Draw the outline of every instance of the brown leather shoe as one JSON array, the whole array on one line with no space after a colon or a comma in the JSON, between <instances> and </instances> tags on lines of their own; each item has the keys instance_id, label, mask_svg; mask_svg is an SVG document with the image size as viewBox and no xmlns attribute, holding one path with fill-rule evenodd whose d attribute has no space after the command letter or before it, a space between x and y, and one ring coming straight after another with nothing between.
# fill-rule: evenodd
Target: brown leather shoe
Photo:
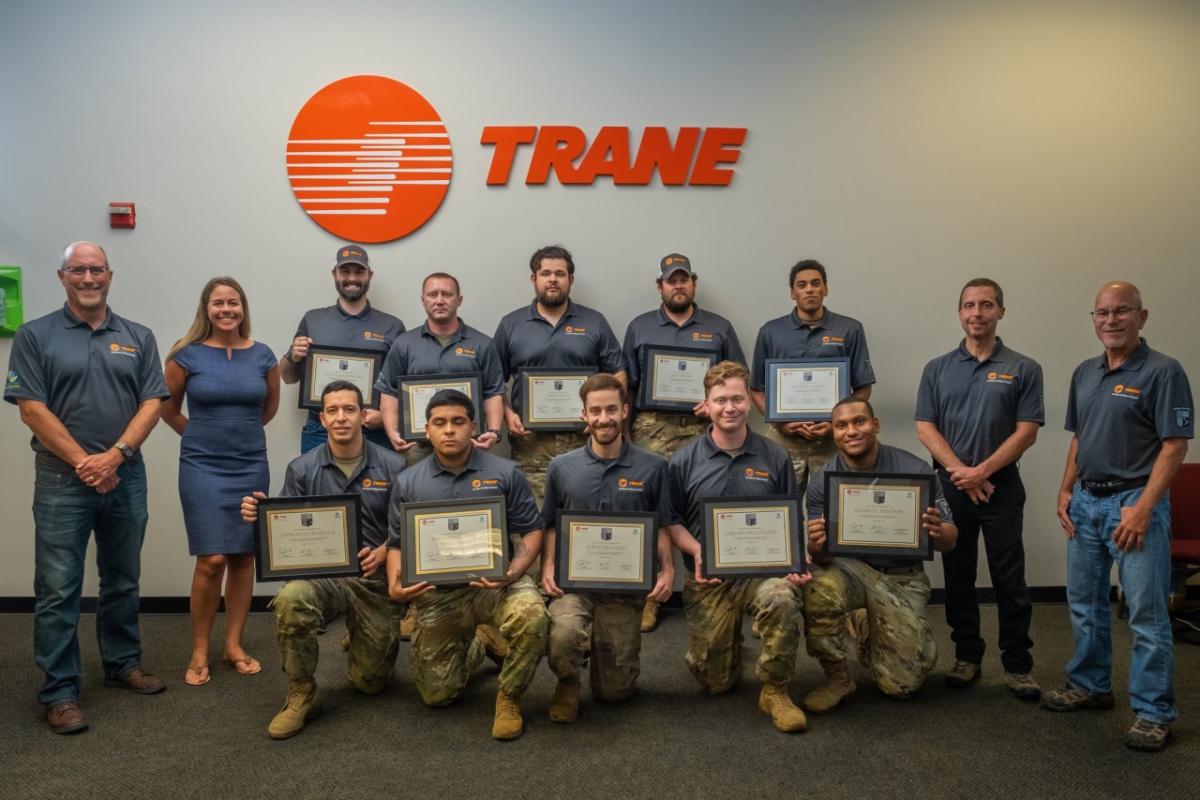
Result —
<instances>
[{"instance_id":1,"label":"brown leather shoe","mask_svg":"<svg viewBox=\"0 0 1200 800\"><path fill-rule=\"evenodd\" d=\"M136 667L124 675L117 677L106 677L104 682L105 686L127 689L135 693L148 695L162 692L167 688L165 682L160 678L145 671L140 667Z\"/></svg>"},{"instance_id":2,"label":"brown leather shoe","mask_svg":"<svg viewBox=\"0 0 1200 800\"><path fill-rule=\"evenodd\" d=\"M52 731L58 734L70 734L85 731L88 727L88 722L77 700L67 700L49 707L46 712L46 719Z\"/></svg>"}]
</instances>

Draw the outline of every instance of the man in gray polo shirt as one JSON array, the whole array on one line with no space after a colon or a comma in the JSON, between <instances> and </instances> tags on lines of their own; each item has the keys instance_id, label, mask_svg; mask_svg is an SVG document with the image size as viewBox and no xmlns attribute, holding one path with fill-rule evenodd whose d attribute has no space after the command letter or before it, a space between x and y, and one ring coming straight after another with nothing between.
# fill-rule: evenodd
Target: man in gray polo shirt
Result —
<instances>
[{"instance_id":1,"label":"man in gray polo shirt","mask_svg":"<svg viewBox=\"0 0 1200 800\"><path fill-rule=\"evenodd\" d=\"M1081 363L1072 375L1065 426L1073 434L1058 499L1058 517L1067 536L1067 594L1076 645L1064 686L1043 696L1041 707L1058 712L1090 708L1111 709L1115 702L1111 691L1110 574L1114 560L1128 607L1133 646L1129 674L1129 698L1137 719L1125 737L1128 747L1155 752L1165 746L1171 722L1177 717L1173 683L1174 663L1172 629L1167 605L1170 579L1170 513L1168 489L1186 454L1193 431L1193 401L1187 376L1176 360L1151 349L1139 335L1149 316L1136 286L1126 282L1111 282L1100 288L1092 313L1095 331L1106 352Z\"/></svg>"},{"instance_id":2,"label":"man in gray polo shirt","mask_svg":"<svg viewBox=\"0 0 1200 800\"><path fill-rule=\"evenodd\" d=\"M641 408L639 384L649 376L642 376L646 347L656 346L705 350L714 353L717 361L727 360L745 364L745 358L731 322L716 313L700 309L695 302L697 278L687 257L676 252L661 258L656 283L661 299L660 307L639 316L630 322L624 338L623 352L635 414L631 425L632 438L638 445L669 459L678 448L701 432L707 420L703 402L698 402L691 412L681 413ZM648 599L643 609L642 632L649 632L655 628L660 605L655 599Z\"/></svg>"},{"instance_id":3,"label":"man in gray polo shirt","mask_svg":"<svg viewBox=\"0 0 1200 800\"><path fill-rule=\"evenodd\" d=\"M427 406L427 430L435 453L403 472L392 495L387 573L391 598L415 605L416 621L410 665L416 687L427 706L445 706L458 699L489 645L479 629L494 625L504 638L492 644L494 661L502 659L492 736L504 740L518 738L524 730L519 701L532 680L545 649L548 624L545 605L527 571L542 548L542 519L524 476L514 463L472 446L475 429L473 402L462 393L448 388L435 394ZM436 588L426 582L403 585L404 503L502 495L510 539L520 540L503 581L481 579L464 586Z\"/></svg>"},{"instance_id":4,"label":"man in gray polo shirt","mask_svg":"<svg viewBox=\"0 0 1200 800\"><path fill-rule=\"evenodd\" d=\"M789 289L796 306L789 314L765 323L758 333L753 358L750 387L755 404L761 413L766 413L767 359L848 359L851 396L868 399L875 381L862 324L857 320L832 312L823 303L829 292L825 267L817 260L805 259L794 265L789 272ZM790 422L773 424L767 434L785 447L791 455L799 488L802 493L810 475L836 453L829 422Z\"/></svg>"},{"instance_id":5,"label":"man in gray polo shirt","mask_svg":"<svg viewBox=\"0 0 1200 800\"><path fill-rule=\"evenodd\" d=\"M463 300L457 278L445 273L432 273L422 282L421 301L428 318L419 328L406 331L394 340L375 386L380 393L380 409L387 434L396 450L405 454L411 465L433 452L427 442L404 440L400 417L400 378L411 375L435 375L474 372L480 375L485 429L473 442L475 446L487 450L498 440L504 416L504 373L492 339L466 324L457 314Z\"/></svg>"},{"instance_id":6,"label":"man in gray polo shirt","mask_svg":"<svg viewBox=\"0 0 1200 800\"><path fill-rule=\"evenodd\" d=\"M1019 699L1037 701L1041 691L1032 677L1030 626L1033 609L1025 579L1022 533L1025 492L1017 466L1018 459L1035 442L1038 429L1045 421L1042 373L1039 363L1003 345L995 330L1005 313L1002 290L994 280L980 278L969 281L960 292L958 315L966 336L958 348L926 364L919 387L915 413L917 437L934 458L940 483L953 512L959 534L957 546L942 557L946 591L945 613L956 647L956 662L944 682L951 688L965 688L978 680L985 644L980 635L980 616L976 582L979 532L981 527L999 615L999 641L1006 685Z\"/></svg>"},{"instance_id":7,"label":"man in gray polo shirt","mask_svg":"<svg viewBox=\"0 0 1200 800\"><path fill-rule=\"evenodd\" d=\"M318 633L327 620L346 615L349 640L347 678L355 689L371 696L380 692L390 683L398 650L398 626L405 606L390 600L383 567L386 559L390 496L405 465L401 455L365 441L362 422L362 394L354 384L336 380L323 389L320 419L328 434L326 443L293 460L288 466L280 497L296 497L353 493L361 496L360 523L363 547L357 553L362 573L361 577L288 580L272 601L282 664L289 680L285 703L267 727L270 738L288 739L301 731L307 719L318 712L316 673L319 657ZM259 500L267 495L258 492L242 499L241 514L246 523L256 522Z\"/></svg>"},{"instance_id":8,"label":"man in gray polo shirt","mask_svg":"<svg viewBox=\"0 0 1200 800\"><path fill-rule=\"evenodd\" d=\"M157 422L160 403L167 395L154 336L148 328L115 315L106 303L113 275L103 248L91 242L76 242L65 248L58 276L67 293L63 308L21 325L12 344L4 399L19 406L21 419L31 430L36 469L33 511L36 538L34 640L35 659L45 676L39 695L50 728L57 733L75 733L89 726L79 703L81 687L78 620L88 538L95 532L100 585L96 624L106 683L147 695L165 690L164 681L144 671L138 622L140 554L148 519L146 474L139 448Z\"/></svg>"},{"instance_id":9,"label":"man in gray polo shirt","mask_svg":"<svg viewBox=\"0 0 1200 800\"><path fill-rule=\"evenodd\" d=\"M640 670L640 620L644 595L614 592L564 592L555 582L554 573L557 515L560 510L655 512L658 516L657 561L661 568L650 596L661 602L670 596L674 579L673 552L666 527L671 521L666 461L661 457L629 443L622 434L629 411L625 386L611 374L599 373L590 377L579 389L590 436L586 445L554 458L549 465L542 515L545 532L542 558L542 587L553 600L548 608L551 622L547 661L558 679L549 713L553 722L570 723L577 719L581 668L590 651L592 696L600 702L619 702L633 695Z\"/></svg>"},{"instance_id":10,"label":"man in gray polo shirt","mask_svg":"<svg viewBox=\"0 0 1200 800\"><path fill-rule=\"evenodd\" d=\"M513 379L511 394L506 403L505 411L513 457L525 474L538 502L542 500L547 466L553 457L579 446L584 440L584 433L527 431L523 426L520 411L523 392L519 378L521 369L529 367L586 368L614 374L624 382L626 375L620 346L603 314L569 300L576 269L570 252L557 244L537 249L530 260L530 279L535 291L535 300L527 307L520 308L502 317L493 339L507 380Z\"/></svg>"},{"instance_id":11,"label":"man in gray polo shirt","mask_svg":"<svg viewBox=\"0 0 1200 800\"><path fill-rule=\"evenodd\" d=\"M689 630L688 666L700 685L711 694L722 694L733 688L741 673L741 616L752 613L761 632L762 648L755 671L763 683L758 702L759 710L771 716L775 728L784 732L803 731L808 724L804 713L791 701L787 688L793 676L800 636L801 588L809 579L808 573L781 578L724 580L702 578L700 535L703 530L703 498L796 494L795 475L786 451L748 428L747 417L751 404L744 365L726 361L715 365L705 376L706 400L712 423L708 430L679 449L669 462L671 505L670 533L674 546L681 551L686 568L683 598Z\"/></svg>"},{"instance_id":12,"label":"man in gray polo shirt","mask_svg":"<svg viewBox=\"0 0 1200 800\"><path fill-rule=\"evenodd\" d=\"M289 385L299 382L307 363L309 348L314 345L334 346L387 352L391 344L405 329L403 322L396 317L373 308L368 301L367 296L373 274L365 249L356 245L343 245L338 251L332 272L339 300L332 306L309 310L301 319L291 346L279 359L281 379ZM311 410L301 434L301 452L305 453L325 442L326 434L315 410ZM367 440L382 447L391 447L379 411L368 409L363 414Z\"/></svg>"}]
</instances>

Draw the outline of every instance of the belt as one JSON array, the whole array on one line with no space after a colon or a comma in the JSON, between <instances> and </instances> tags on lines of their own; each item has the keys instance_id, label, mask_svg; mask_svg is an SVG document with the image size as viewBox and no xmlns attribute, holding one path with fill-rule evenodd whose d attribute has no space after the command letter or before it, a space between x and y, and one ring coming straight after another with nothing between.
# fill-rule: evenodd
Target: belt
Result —
<instances>
[{"instance_id":1,"label":"belt","mask_svg":"<svg viewBox=\"0 0 1200 800\"><path fill-rule=\"evenodd\" d=\"M1083 490L1096 497L1104 497L1132 489L1143 487L1148 483L1149 476L1135 478L1109 481L1098 481L1080 480L1080 485Z\"/></svg>"},{"instance_id":2,"label":"belt","mask_svg":"<svg viewBox=\"0 0 1200 800\"><path fill-rule=\"evenodd\" d=\"M923 566L920 562L916 563L892 566L884 566L884 567L869 565L878 572L882 574L910 574L923 570Z\"/></svg>"}]
</instances>

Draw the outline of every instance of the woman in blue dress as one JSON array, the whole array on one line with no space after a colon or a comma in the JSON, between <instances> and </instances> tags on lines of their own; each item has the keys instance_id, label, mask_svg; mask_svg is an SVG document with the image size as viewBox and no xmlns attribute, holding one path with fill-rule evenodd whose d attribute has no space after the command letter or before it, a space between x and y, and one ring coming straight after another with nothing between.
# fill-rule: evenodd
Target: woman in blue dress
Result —
<instances>
[{"instance_id":1,"label":"woman in blue dress","mask_svg":"<svg viewBox=\"0 0 1200 800\"><path fill-rule=\"evenodd\" d=\"M168 353L164 374L171 397L162 404L162 419L181 436L179 486L190 554L197 557L190 597L192 651L184 682L197 686L209 682L209 640L221 598L222 578L225 582L226 624L223 659L243 676L260 672L261 664L243 649L242 638L251 602L254 579L253 530L240 516L241 497L256 491L270 490L264 426L276 413L279 397L279 367L269 347L250 339L250 319L244 291L233 278L220 277L210 280L204 288L195 319L187 334ZM183 397L187 396L188 416L183 415Z\"/></svg>"}]
</instances>

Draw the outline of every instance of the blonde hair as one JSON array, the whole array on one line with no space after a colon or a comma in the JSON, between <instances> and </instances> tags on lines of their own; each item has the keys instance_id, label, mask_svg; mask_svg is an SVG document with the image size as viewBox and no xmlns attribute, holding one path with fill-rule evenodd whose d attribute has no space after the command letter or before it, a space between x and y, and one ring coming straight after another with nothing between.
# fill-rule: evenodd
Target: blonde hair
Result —
<instances>
[{"instance_id":1,"label":"blonde hair","mask_svg":"<svg viewBox=\"0 0 1200 800\"><path fill-rule=\"evenodd\" d=\"M250 312L244 290L234 278L221 276L213 278L204 286L194 320L185 335L173 344L165 359L170 362L181 349L190 344L205 341L212 333L212 324L208 316L207 307L213 292L218 286L227 286L237 292L241 303L243 315L237 331L241 337L249 339L251 331Z\"/></svg>"},{"instance_id":2,"label":"blonde hair","mask_svg":"<svg viewBox=\"0 0 1200 800\"><path fill-rule=\"evenodd\" d=\"M727 360L715 364L706 374L704 380L705 393L706 397L714 387L721 385L732 379L740 379L749 386L749 373L745 366L736 362Z\"/></svg>"}]
</instances>

